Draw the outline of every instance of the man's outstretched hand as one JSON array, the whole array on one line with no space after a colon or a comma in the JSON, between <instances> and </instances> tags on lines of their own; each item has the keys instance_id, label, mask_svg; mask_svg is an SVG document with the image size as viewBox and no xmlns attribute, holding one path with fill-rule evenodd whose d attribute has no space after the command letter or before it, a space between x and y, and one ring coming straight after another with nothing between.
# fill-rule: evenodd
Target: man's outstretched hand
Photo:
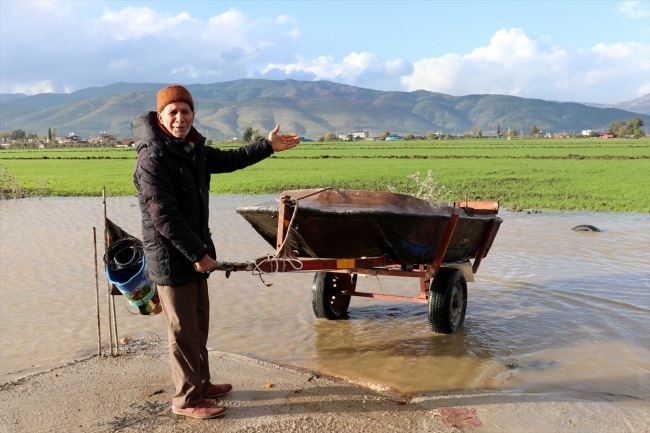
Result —
<instances>
[{"instance_id":1,"label":"man's outstretched hand","mask_svg":"<svg viewBox=\"0 0 650 433\"><path fill-rule=\"evenodd\" d=\"M297 146L300 142L299 137L295 134L278 134L280 128L279 124L269 133L268 140L270 142L274 152L278 152L293 148Z\"/></svg>"},{"instance_id":2,"label":"man's outstretched hand","mask_svg":"<svg viewBox=\"0 0 650 433\"><path fill-rule=\"evenodd\" d=\"M207 254L199 261L194 263L194 267L196 271L204 273L209 272L211 272L216 264L216 261L208 255Z\"/></svg>"}]
</instances>

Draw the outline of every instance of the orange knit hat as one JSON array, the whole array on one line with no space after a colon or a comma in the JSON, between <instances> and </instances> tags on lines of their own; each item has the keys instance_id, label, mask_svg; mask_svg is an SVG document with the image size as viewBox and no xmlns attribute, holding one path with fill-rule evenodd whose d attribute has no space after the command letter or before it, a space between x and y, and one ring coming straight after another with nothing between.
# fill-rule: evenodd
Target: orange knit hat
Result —
<instances>
[{"instance_id":1,"label":"orange knit hat","mask_svg":"<svg viewBox=\"0 0 650 433\"><path fill-rule=\"evenodd\" d=\"M183 102L188 104L194 113L194 104L193 99L189 91L184 87L180 85L171 85L160 90L157 94L157 111L162 112L167 105L176 102Z\"/></svg>"}]
</instances>

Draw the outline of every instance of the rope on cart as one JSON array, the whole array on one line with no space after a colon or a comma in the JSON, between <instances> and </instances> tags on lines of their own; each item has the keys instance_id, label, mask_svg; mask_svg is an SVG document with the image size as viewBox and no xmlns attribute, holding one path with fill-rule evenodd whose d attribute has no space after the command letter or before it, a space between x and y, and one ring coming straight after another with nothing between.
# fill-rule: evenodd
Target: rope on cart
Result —
<instances>
[{"instance_id":1,"label":"rope on cart","mask_svg":"<svg viewBox=\"0 0 650 433\"><path fill-rule=\"evenodd\" d=\"M298 259L290 259L292 258L280 259L278 255L282 252L289 238L292 228L299 206L298 201L328 190L334 190L334 187L327 187L316 191L316 192L294 199L280 198L280 200L285 201L294 207L294 209L288 226L288 230L284 240L277 250L275 255L267 255L265 259L258 262L257 259L254 263L254 269L252 272L253 275L258 275L263 284L267 287L272 286L272 283L268 283L263 280L262 274L269 274L279 272L280 264L280 260L284 263L288 263L292 267L294 271L300 271L303 267L303 263ZM264 272L260 267L261 264L267 262L271 264L271 272Z\"/></svg>"},{"instance_id":2,"label":"rope on cart","mask_svg":"<svg viewBox=\"0 0 650 433\"><path fill-rule=\"evenodd\" d=\"M295 199L296 201L304 199L328 190L333 190L336 188L332 187L326 187L328 188L323 188L315 192L304 196L299 198Z\"/></svg>"},{"instance_id":3,"label":"rope on cart","mask_svg":"<svg viewBox=\"0 0 650 433\"><path fill-rule=\"evenodd\" d=\"M254 268L251 275L257 275L265 286L268 287L272 286L272 283L267 283L262 279L262 274L278 273L280 266L280 260L291 265L294 271L298 271L303 268L303 264L300 260L296 259L280 259L276 256L269 255L268 254L264 260L254 262ZM260 269L260 264L267 262L271 264L271 272L266 272Z\"/></svg>"},{"instance_id":4,"label":"rope on cart","mask_svg":"<svg viewBox=\"0 0 650 433\"><path fill-rule=\"evenodd\" d=\"M274 257L277 258L280 252L283 250L291 232L294 220L298 210L298 201L320 193L329 190L333 190L335 187L326 187L328 188L323 188L315 192L296 199L291 198L291 199L284 198L284 200L281 196L280 200L285 201L294 206L294 210L291 218L289 224L287 233L280 247L278 248ZM300 263L300 269L302 269L302 263ZM286 259L287 261L291 262L291 259ZM294 265L294 269L297 269Z\"/></svg>"}]
</instances>

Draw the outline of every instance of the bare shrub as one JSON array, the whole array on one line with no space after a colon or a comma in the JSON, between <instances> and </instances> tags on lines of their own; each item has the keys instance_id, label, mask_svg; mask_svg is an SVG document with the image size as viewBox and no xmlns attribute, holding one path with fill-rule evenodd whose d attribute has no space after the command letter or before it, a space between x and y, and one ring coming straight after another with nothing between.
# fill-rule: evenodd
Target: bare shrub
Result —
<instances>
[{"instance_id":1,"label":"bare shrub","mask_svg":"<svg viewBox=\"0 0 650 433\"><path fill-rule=\"evenodd\" d=\"M25 197L25 189L22 185L19 179L15 176L9 173L7 169L4 165L0 165L0 199L8 199L12 198L16 199Z\"/></svg>"},{"instance_id":2,"label":"bare shrub","mask_svg":"<svg viewBox=\"0 0 650 433\"><path fill-rule=\"evenodd\" d=\"M433 174L433 170L429 169L425 178L420 181L420 173L419 171L413 174L407 176L407 178L411 180L415 183L415 187L408 185L407 187L408 193L418 198L430 201L445 201L445 194L452 193L444 185L440 185L434 177ZM388 186L388 192L398 192L394 186Z\"/></svg>"}]
</instances>

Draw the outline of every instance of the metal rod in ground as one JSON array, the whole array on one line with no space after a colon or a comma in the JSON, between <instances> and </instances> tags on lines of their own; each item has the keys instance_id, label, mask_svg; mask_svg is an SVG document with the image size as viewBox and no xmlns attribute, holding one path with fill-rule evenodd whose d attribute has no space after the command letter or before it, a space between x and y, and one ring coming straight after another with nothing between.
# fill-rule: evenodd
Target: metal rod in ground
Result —
<instances>
[{"instance_id":1,"label":"metal rod in ground","mask_svg":"<svg viewBox=\"0 0 650 433\"><path fill-rule=\"evenodd\" d=\"M107 289L108 311L108 319L110 351L110 356L114 356L113 347L113 329L112 325L113 321L111 307L111 283L107 281ZM102 193L104 224L104 252L106 253L108 247L107 236L107 219L106 202L106 198L105 187L102 187Z\"/></svg>"},{"instance_id":2,"label":"metal rod in ground","mask_svg":"<svg viewBox=\"0 0 650 433\"><path fill-rule=\"evenodd\" d=\"M98 349L98 356L102 357L101 356L101 328L100 313L99 298L98 277L97 254L96 229L97 228L93 227L94 254L95 283L96 297L96 311L97 327Z\"/></svg>"},{"instance_id":3,"label":"metal rod in ground","mask_svg":"<svg viewBox=\"0 0 650 433\"><path fill-rule=\"evenodd\" d=\"M115 296L111 296L112 302L113 323L114 329L115 342L116 350L116 355L119 355L119 341L117 327L117 322L115 306Z\"/></svg>"},{"instance_id":4,"label":"metal rod in ground","mask_svg":"<svg viewBox=\"0 0 650 433\"><path fill-rule=\"evenodd\" d=\"M111 286L110 282L107 281L107 285L108 317L109 336L110 348L110 356L113 356L113 330L112 323L111 300Z\"/></svg>"}]
</instances>

